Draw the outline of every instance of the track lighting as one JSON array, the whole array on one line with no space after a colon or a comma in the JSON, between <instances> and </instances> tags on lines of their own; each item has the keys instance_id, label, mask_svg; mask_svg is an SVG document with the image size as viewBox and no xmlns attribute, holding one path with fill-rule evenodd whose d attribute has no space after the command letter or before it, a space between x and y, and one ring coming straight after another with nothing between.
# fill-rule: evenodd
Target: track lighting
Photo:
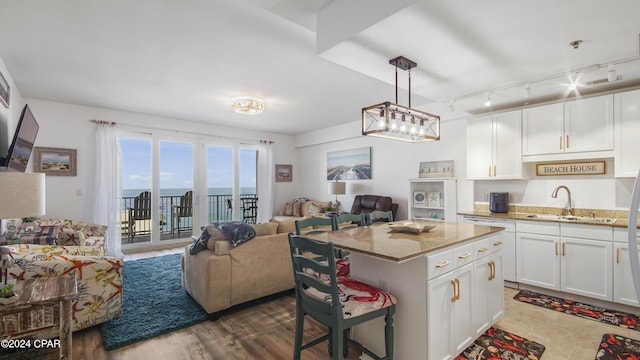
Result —
<instances>
[{"instance_id":1,"label":"track lighting","mask_svg":"<svg viewBox=\"0 0 640 360\"><path fill-rule=\"evenodd\" d=\"M528 83L525 85L524 92L524 97L526 98L530 98L532 94L531 86L530 83Z\"/></svg>"},{"instance_id":2,"label":"track lighting","mask_svg":"<svg viewBox=\"0 0 640 360\"><path fill-rule=\"evenodd\" d=\"M491 93L488 93L487 96L485 103L484 101L484 106L486 107L490 107L491 105Z\"/></svg>"},{"instance_id":3,"label":"track lighting","mask_svg":"<svg viewBox=\"0 0 640 360\"><path fill-rule=\"evenodd\" d=\"M617 73L615 69L614 64L609 64L608 67L607 78L609 82L616 81L618 78Z\"/></svg>"}]
</instances>

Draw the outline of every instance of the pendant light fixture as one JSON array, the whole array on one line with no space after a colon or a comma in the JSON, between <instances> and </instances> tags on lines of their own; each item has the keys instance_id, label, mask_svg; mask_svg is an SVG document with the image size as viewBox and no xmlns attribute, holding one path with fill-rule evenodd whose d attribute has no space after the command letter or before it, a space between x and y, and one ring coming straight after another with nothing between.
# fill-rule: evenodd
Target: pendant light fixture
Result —
<instances>
[{"instance_id":1,"label":"pendant light fixture","mask_svg":"<svg viewBox=\"0 0 640 360\"><path fill-rule=\"evenodd\" d=\"M426 112L411 108L411 69L417 66L416 63L404 57L400 56L389 61L389 63L395 67L396 93L396 99L395 103L387 102L369 106L362 109L362 135L379 137L410 142L414 142L435 141L440 139L440 117ZM398 68L408 71L409 88L408 95L408 106L403 106L398 104Z\"/></svg>"}]
</instances>

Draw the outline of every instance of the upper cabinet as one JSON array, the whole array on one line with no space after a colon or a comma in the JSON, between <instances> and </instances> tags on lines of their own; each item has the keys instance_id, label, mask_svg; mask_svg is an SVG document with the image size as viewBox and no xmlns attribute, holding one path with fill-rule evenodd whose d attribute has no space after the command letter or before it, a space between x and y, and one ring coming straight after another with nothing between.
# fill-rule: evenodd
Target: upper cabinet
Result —
<instances>
[{"instance_id":1,"label":"upper cabinet","mask_svg":"<svg viewBox=\"0 0 640 360\"><path fill-rule=\"evenodd\" d=\"M522 179L522 110L517 110L474 118L467 121L467 178L474 180L497 179Z\"/></svg>"},{"instance_id":2,"label":"upper cabinet","mask_svg":"<svg viewBox=\"0 0 640 360\"><path fill-rule=\"evenodd\" d=\"M606 95L530 108L523 110L523 146L522 153L524 161L535 161L592 158L613 157L614 142L613 109L613 95Z\"/></svg>"},{"instance_id":3,"label":"upper cabinet","mask_svg":"<svg viewBox=\"0 0 640 360\"><path fill-rule=\"evenodd\" d=\"M637 140L640 133L640 90L631 91L615 94L615 141L616 145L615 150L615 177L635 177L640 169L640 141Z\"/></svg>"}]
</instances>

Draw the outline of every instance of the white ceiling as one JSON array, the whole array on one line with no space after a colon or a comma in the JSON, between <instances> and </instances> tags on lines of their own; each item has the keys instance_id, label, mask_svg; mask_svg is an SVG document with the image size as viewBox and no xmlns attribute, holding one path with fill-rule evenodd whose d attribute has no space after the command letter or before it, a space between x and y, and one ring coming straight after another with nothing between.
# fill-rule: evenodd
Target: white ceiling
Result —
<instances>
[{"instance_id":1,"label":"white ceiling","mask_svg":"<svg viewBox=\"0 0 640 360\"><path fill-rule=\"evenodd\" d=\"M629 0L549 0L527 1L499 0L393 0L109 0L22 1L0 0L0 55L23 96L280 133L295 134L359 120L362 107L388 100L395 101L394 70L387 60L402 55L419 64L412 72L412 106L441 115L445 119L484 111L482 103L492 88L493 110L567 96L567 77L578 77L581 83L606 79L608 63L629 60L615 67L622 80L579 89L580 94L640 85L639 32L640 2ZM234 114L230 98L240 95L264 97L266 112L256 116ZM522 84L531 81L532 97L525 99ZM408 73L400 71L399 86L406 89ZM407 93L401 90L399 103L407 105ZM583 40L578 50L568 45L573 40ZM448 103L455 98L456 112L450 113Z\"/></svg>"}]
</instances>

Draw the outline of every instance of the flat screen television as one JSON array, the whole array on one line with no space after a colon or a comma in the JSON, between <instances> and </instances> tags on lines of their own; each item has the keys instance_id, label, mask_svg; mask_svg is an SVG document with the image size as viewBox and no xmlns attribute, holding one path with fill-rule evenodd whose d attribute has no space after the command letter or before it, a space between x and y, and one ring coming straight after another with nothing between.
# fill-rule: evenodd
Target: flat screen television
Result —
<instances>
[{"instance_id":1,"label":"flat screen television","mask_svg":"<svg viewBox=\"0 0 640 360\"><path fill-rule=\"evenodd\" d=\"M4 158L0 158L0 163L10 171L25 172L35 141L39 128L39 126L31 111L26 104L20 116L16 130L14 134L13 140L9 148L7 156Z\"/></svg>"}]
</instances>

